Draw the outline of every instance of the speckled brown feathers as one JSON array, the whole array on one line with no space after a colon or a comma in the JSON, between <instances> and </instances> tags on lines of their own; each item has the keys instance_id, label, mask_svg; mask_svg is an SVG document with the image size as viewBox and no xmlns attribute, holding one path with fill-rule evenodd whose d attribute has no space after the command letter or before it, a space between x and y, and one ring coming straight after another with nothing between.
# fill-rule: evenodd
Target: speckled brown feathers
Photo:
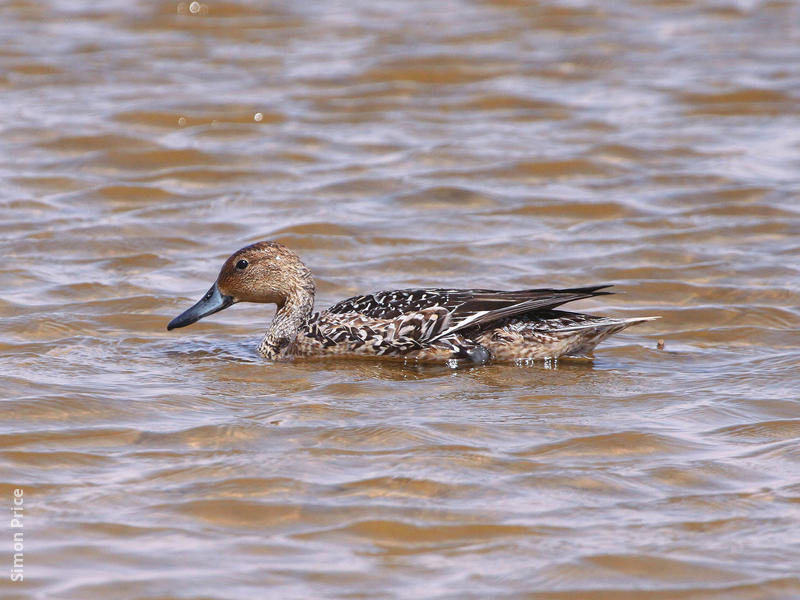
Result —
<instances>
[{"instance_id":1,"label":"speckled brown feathers","mask_svg":"<svg viewBox=\"0 0 800 600\"><path fill-rule=\"evenodd\" d=\"M452 359L466 359L479 363L589 354L600 341L630 325L651 319L646 317L620 320L554 310L558 306L573 301L609 293L601 286L564 289L536 289L512 291L477 289L413 289L385 291L344 300L324 311L312 314L315 287L311 273L294 252L276 242L259 242L238 251L226 260L215 284L203 300L171 322L170 328L183 326L236 302L242 301L275 303L278 309L259 346L259 353L270 359L332 355L390 357L422 361L446 361Z\"/></svg>"}]
</instances>

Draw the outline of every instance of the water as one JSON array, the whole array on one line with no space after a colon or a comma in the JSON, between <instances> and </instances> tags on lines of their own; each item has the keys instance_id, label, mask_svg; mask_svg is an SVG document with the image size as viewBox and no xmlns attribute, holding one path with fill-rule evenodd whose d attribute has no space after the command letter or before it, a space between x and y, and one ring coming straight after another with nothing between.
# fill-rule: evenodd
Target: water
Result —
<instances>
[{"instance_id":1,"label":"water","mask_svg":"<svg viewBox=\"0 0 800 600\"><path fill-rule=\"evenodd\" d=\"M5 528L3 598L476 598L755 599L800 597L800 397L800 209L800 13L796 2L723 0L696 2L332 2L300 3L16 2L0 5L0 390L0 501L11 510L16 488L24 498L24 582L12 582L14 528ZM264 363L254 350L272 309L241 304L186 329L166 333L165 324L207 290L224 258L236 248L261 239L276 239L300 253L317 277L319 307L367 290L433 285L514 288L615 283L620 294L574 305L578 309L621 317L662 315L605 342L592 360L450 369L358 361Z\"/></svg>"}]
</instances>

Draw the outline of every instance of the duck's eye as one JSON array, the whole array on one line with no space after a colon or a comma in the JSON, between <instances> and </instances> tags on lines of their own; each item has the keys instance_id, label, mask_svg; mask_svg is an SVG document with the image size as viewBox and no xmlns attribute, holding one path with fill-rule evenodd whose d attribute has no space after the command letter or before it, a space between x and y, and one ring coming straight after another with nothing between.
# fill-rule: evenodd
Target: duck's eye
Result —
<instances>
[{"instance_id":1,"label":"duck's eye","mask_svg":"<svg viewBox=\"0 0 800 600\"><path fill-rule=\"evenodd\" d=\"M243 259L240 259L236 264L236 269L240 270L244 270L248 265L249 264L247 260Z\"/></svg>"}]
</instances>

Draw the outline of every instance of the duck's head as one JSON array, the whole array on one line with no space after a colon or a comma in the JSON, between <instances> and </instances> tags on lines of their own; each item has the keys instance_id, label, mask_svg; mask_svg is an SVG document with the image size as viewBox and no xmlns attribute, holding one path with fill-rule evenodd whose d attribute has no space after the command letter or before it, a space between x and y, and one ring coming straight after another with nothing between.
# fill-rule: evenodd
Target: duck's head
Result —
<instances>
[{"instance_id":1,"label":"duck's head","mask_svg":"<svg viewBox=\"0 0 800 600\"><path fill-rule=\"evenodd\" d=\"M280 310L293 297L310 295L313 303L314 284L309 270L295 253L279 243L268 241L262 241L243 248L234 253L225 261L215 282L202 298L193 306L169 322L166 329L170 330L192 324L202 318L222 310L238 302L275 303Z\"/></svg>"}]
</instances>

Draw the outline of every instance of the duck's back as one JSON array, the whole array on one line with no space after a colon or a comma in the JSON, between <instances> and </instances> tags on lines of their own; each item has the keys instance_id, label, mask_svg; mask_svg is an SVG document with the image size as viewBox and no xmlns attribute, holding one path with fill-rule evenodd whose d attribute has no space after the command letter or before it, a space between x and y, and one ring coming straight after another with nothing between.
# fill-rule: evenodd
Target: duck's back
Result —
<instances>
[{"instance_id":1,"label":"duck's back","mask_svg":"<svg viewBox=\"0 0 800 600\"><path fill-rule=\"evenodd\" d=\"M580 288L505 291L481 289L410 289L385 291L349 298L313 316L297 341L293 353L301 355L374 355L438 361L454 358L468 358L480 363L492 359L502 360L551 357L570 353L576 349L587 353L587 339L592 346L607 336L631 323L551 309L567 302L609 293L601 291L606 285Z\"/></svg>"}]
</instances>

